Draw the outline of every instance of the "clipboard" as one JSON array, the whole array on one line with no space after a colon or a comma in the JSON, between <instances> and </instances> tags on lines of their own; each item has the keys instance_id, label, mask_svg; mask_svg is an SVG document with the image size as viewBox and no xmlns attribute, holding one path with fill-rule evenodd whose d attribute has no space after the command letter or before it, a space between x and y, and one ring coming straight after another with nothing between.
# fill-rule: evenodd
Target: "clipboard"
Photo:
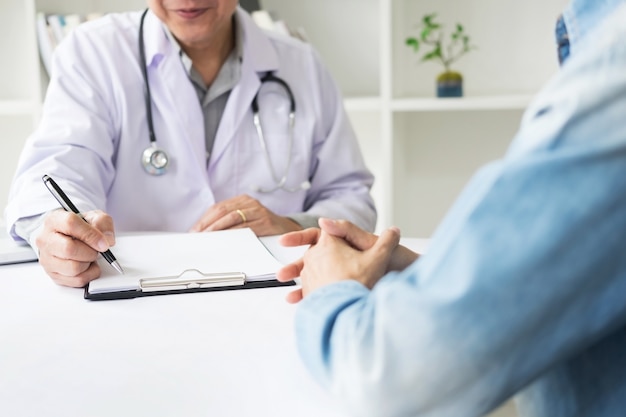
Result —
<instances>
[{"instance_id":1,"label":"clipboard","mask_svg":"<svg viewBox=\"0 0 626 417\"><path fill-rule=\"evenodd\" d=\"M92 301L105 300L126 299L149 296L240 289L248 289L295 285L294 281L285 283L275 280L275 273L282 266L249 228L204 233L149 233L117 236L114 249L117 259L124 269L125 275L120 275L103 259L98 260L102 272L101 277L89 283L84 290L84 298Z\"/></svg>"},{"instance_id":2,"label":"clipboard","mask_svg":"<svg viewBox=\"0 0 626 417\"><path fill-rule=\"evenodd\" d=\"M0 266L5 265L38 261L38 257L31 247L26 244L19 244L9 237L0 237Z\"/></svg>"}]
</instances>

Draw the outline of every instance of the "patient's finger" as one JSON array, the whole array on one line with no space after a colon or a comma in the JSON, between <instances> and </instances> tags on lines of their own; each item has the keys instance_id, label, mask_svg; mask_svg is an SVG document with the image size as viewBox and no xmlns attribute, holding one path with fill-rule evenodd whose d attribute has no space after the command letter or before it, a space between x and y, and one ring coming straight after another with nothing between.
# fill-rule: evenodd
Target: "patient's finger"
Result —
<instances>
[{"instance_id":1,"label":"patient's finger","mask_svg":"<svg viewBox=\"0 0 626 417\"><path fill-rule=\"evenodd\" d=\"M322 230L333 236L341 238L348 242L350 245L359 250L366 250L373 246L377 239L376 235L372 234L361 229L357 226L346 220L336 220L324 218L319 219L319 224Z\"/></svg>"},{"instance_id":2,"label":"patient's finger","mask_svg":"<svg viewBox=\"0 0 626 417\"><path fill-rule=\"evenodd\" d=\"M279 239L279 243L284 246L290 247L315 244L319 237L321 231L317 228L309 228L301 231L291 232L281 235Z\"/></svg>"},{"instance_id":3,"label":"patient's finger","mask_svg":"<svg viewBox=\"0 0 626 417\"><path fill-rule=\"evenodd\" d=\"M293 304L300 302L303 298L302 289L297 289L287 294L286 299L287 302Z\"/></svg>"},{"instance_id":4,"label":"patient's finger","mask_svg":"<svg viewBox=\"0 0 626 417\"><path fill-rule=\"evenodd\" d=\"M300 273L303 267L303 263L302 259L300 259L293 263L287 265L283 267L277 271L276 276L277 280L281 282L285 282L290 281L300 276Z\"/></svg>"}]
</instances>

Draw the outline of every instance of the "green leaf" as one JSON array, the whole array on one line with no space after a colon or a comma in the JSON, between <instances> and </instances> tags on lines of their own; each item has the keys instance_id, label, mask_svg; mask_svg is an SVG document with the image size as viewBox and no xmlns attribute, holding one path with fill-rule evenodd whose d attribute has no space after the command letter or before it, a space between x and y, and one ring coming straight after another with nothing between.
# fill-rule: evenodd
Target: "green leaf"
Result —
<instances>
[{"instance_id":1,"label":"green leaf","mask_svg":"<svg viewBox=\"0 0 626 417\"><path fill-rule=\"evenodd\" d=\"M434 60L435 59L441 58L441 49L440 47L436 47L434 50L426 54L422 57L422 61Z\"/></svg>"},{"instance_id":2,"label":"green leaf","mask_svg":"<svg viewBox=\"0 0 626 417\"><path fill-rule=\"evenodd\" d=\"M422 61L437 60L448 70L449 65L461 56L469 51L477 48L471 45L469 36L466 35L464 26L457 22L452 30L446 31L445 26L437 22L437 13L430 13L422 16L421 23L417 24L416 28L420 33L414 37L406 37L405 44L410 47L417 53L421 46L423 50L425 47L432 48L429 52L424 53L421 59Z\"/></svg>"},{"instance_id":3,"label":"green leaf","mask_svg":"<svg viewBox=\"0 0 626 417\"><path fill-rule=\"evenodd\" d=\"M431 13L433 14L425 15L423 18L423 24L426 26L430 26L433 24L432 22L435 17L436 17L436 13Z\"/></svg>"},{"instance_id":4,"label":"green leaf","mask_svg":"<svg viewBox=\"0 0 626 417\"><path fill-rule=\"evenodd\" d=\"M405 42L407 46L412 47L415 52L417 52L419 49L420 44L419 43L418 39L417 39L413 37L409 37L411 38L407 38Z\"/></svg>"},{"instance_id":5,"label":"green leaf","mask_svg":"<svg viewBox=\"0 0 626 417\"><path fill-rule=\"evenodd\" d=\"M424 17L423 22L423 27L428 28L432 31L438 30L441 29L441 25L433 20L436 16L436 14L432 14Z\"/></svg>"}]
</instances>

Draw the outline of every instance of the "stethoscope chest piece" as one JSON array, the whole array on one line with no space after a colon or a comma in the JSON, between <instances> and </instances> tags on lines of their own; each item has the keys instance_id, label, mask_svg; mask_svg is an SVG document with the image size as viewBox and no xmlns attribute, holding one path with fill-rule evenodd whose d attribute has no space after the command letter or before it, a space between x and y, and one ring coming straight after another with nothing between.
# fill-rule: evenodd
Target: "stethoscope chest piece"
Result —
<instances>
[{"instance_id":1,"label":"stethoscope chest piece","mask_svg":"<svg viewBox=\"0 0 626 417\"><path fill-rule=\"evenodd\" d=\"M147 173L153 175L161 175L165 173L166 169L169 164L169 158L166 152L156 146L153 142L150 146L143 151L141 161L142 165Z\"/></svg>"}]
</instances>

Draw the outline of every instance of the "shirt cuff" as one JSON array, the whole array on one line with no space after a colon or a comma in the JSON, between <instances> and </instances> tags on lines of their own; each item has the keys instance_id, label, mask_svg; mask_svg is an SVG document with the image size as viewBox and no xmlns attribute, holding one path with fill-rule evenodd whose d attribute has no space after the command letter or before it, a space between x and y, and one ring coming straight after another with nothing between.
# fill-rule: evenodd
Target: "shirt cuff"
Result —
<instances>
[{"instance_id":1,"label":"shirt cuff","mask_svg":"<svg viewBox=\"0 0 626 417\"><path fill-rule=\"evenodd\" d=\"M331 377L328 360L328 351L333 328L338 317L341 313L355 304L363 301L370 293L369 289L355 280L344 280L324 286L307 295L299 304L295 318L295 327L297 346L304 363L317 381L324 385L330 384Z\"/></svg>"},{"instance_id":2,"label":"shirt cuff","mask_svg":"<svg viewBox=\"0 0 626 417\"><path fill-rule=\"evenodd\" d=\"M47 213L44 213L39 215L17 219L14 225L14 230L17 235L28 243L37 255L39 258L39 251L36 245L36 239L43 227L43 221Z\"/></svg>"}]
</instances>

